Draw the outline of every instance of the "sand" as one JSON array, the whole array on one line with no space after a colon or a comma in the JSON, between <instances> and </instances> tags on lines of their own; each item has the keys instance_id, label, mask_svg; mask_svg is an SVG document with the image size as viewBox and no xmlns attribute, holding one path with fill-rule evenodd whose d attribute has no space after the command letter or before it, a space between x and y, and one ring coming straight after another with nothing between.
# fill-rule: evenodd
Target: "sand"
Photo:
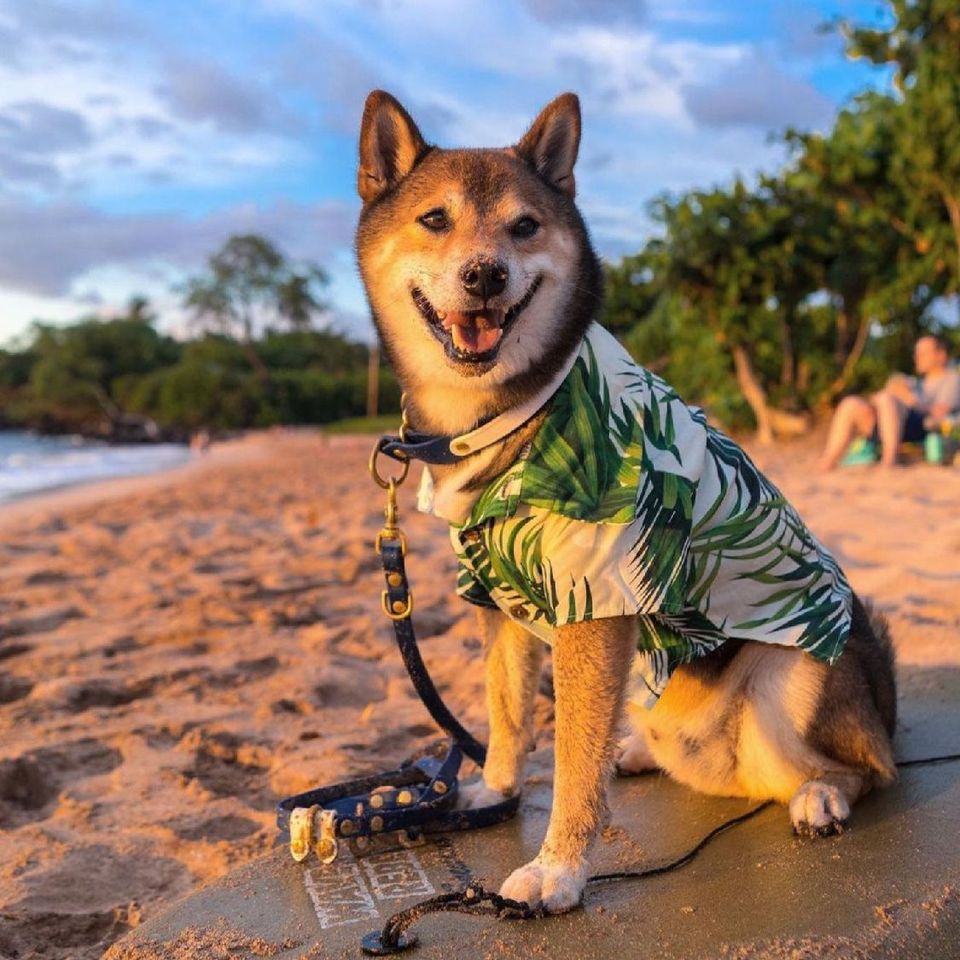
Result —
<instances>
[{"instance_id":1,"label":"sand","mask_svg":"<svg viewBox=\"0 0 960 960\"><path fill-rule=\"evenodd\" d=\"M371 544L382 518L381 495L365 474L370 439L302 433L260 435L177 471L22 501L0 513L0 957L92 960L119 936L167 903L269 849L274 841L272 808L278 796L393 764L436 735L394 652L391 628L379 612L381 578ZM891 472L862 467L823 477L812 474L812 446L755 452L759 463L797 505L815 532L835 551L857 589L889 614L903 664L960 663L960 471L922 465ZM455 566L442 523L414 513L412 480L401 492L402 523L408 535L417 627L439 688L468 727L484 732L482 664L470 609L451 594ZM540 727L549 739L553 704L543 694L536 705Z\"/></svg>"}]
</instances>

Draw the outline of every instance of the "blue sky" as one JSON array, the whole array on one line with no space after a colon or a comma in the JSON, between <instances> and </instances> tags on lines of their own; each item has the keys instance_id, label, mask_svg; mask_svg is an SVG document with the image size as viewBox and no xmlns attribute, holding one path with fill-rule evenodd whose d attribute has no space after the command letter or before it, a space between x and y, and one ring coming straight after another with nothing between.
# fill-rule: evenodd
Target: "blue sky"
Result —
<instances>
[{"instance_id":1,"label":"blue sky","mask_svg":"<svg viewBox=\"0 0 960 960\"><path fill-rule=\"evenodd\" d=\"M184 329L175 287L233 232L263 231L292 256L318 260L331 274L332 323L355 336L369 338L370 328L350 249L358 205L354 190L357 125L364 97L374 86L388 89L406 104L428 139L445 145L502 146L518 138L542 105L567 88L580 93L585 127L577 176L579 199L599 251L609 259L637 249L650 229L645 206L658 193L705 186L775 168L783 154L772 134L788 126L826 130L838 106L866 85L885 85L884 74L844 58L839 35L817 33L817 25L838 16L874 23L883 13L878 3L859 0L742 0L485 0L9 0L0 0L0 343L23 332L34 318L60 321L91 313L110 316L135 292L151 297L167 330Z\"/></svg>"}]
</instances>

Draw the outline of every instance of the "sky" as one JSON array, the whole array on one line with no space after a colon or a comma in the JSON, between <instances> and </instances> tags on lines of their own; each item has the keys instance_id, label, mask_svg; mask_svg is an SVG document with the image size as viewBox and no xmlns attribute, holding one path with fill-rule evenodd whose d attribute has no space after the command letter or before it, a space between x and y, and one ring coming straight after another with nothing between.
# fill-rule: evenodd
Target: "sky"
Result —
<instances>
[{"instance_id":1,"label":"sky","mask_svg":"<svg viewBox=\"0 0 960 960\"><path fill-rule=\"evenodd\" d=\"M364 96L379 86L404 102L428 141L448 146L504 146L517 140L544 104L566 89L581 95L583 135L577 171L578 200L600 254L612 260L638 249L653 228L645 212L656 195L710 186L775 168L785 155L775 135L789 126L826 131L838 108L862 88L888 82L875 68L845 59L840 34L818 32L818 26L838 16L872 24L884 15L878 2L845 0L360 0L0 0L0 343L16 341L36 318L61 323L85 315L114 316L135 293L149 296L164 328L176 334L186 329L176 290L233 232L263 232L291 257L318 261L330 275L331 324L355 338L373 336L351 249L359 203L355 193L356 140Z\"/></svg>"}]
</instances>

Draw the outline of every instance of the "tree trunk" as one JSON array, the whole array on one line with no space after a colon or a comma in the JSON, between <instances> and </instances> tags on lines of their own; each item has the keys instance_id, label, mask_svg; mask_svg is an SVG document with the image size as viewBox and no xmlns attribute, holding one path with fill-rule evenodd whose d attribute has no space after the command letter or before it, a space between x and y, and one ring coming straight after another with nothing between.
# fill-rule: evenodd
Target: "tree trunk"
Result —
<instances>
[{"instance_id":1,"label":"tree trunk","mask_svg":"<svg viewBox=\"0 0 960 960\"><path fill-rule=\"evenodd\" d=\"M781 371L781 385L786 393L791 396L795 394L797 365L796 352L791 323L785 319L781 321L782 358Z\"/></svg>"},{"instance_id":2,"label":"tree trunk","mask_svg":"<svg viewBox=\"0 0 960 960\"><path fill-rule=\"evenodd\" d=\"M871 321L869 316L863 311L856 338L845 358L841 371L825 393L825 401L831 402L846 388L857 363L862 355L868 338Z\"/></svg>"},{"instance_id":3,"label":"tree trunk","mask_svg":"<svg viewBox=\"0 0 960 960\"><path fill-rule=\"evenodd\" d=\"M804 414L796 414L771 407L768 403L766 394L755 373L747 350L741 344L733 344L731 348L738 382L742 394L753 412L757 422L757 438L760 444L769 445L773 443L775 434L786 436L798 436L807 432L810 426L810 418Z\"/></svg>"},{"instance_id":4,"label":"tree trunk","mask_svg":"<svg viewBox=\"0 0 960 960\"><path fill-rule=\"evenodd\" d=\"M253 369L256 377L262 386L270 382L270 372L257 351L254 343L252 310L248 300L244 299L239 313L242 330L241 344L245 354Z\"/></svg>"},{"instance_id":5,"label":"tree trunk","mask_svg":"<svg viewBox=\"0 0 960 960\"><path fill-rule=\"evenodd\" d=\"M253 369L258 380L261 384L265 384L269 382L270 378L269 370L262 359L257 352L252 340L245 338L242 344L243 350Z\"/></svg>"},{"instance_id":6,"label":"tree trunk","mask_svg":"<svg viewBox=\"0 0 960 960\"><path fill-rule=\"evenodd\" d=\"M957 292L960 295L960 200L959 198L945 191L943 197L949 216L954 235L955 241L957 264L957 270L955 279Z\"/></svg>"},{"instance_id":7,"label":"tree trunk","mask_svg":"<svg viewBox=\"0 0 960 960\"><path fill-rule=\"evenodd\" d=\"M741 392L754 414L757 424L757 438L762 445L769 445L773 443L774 438L769 409L765 392L756 377L747 351L741 344L733 344L731 348L738 382Z\"/></svg>"},{"instance_id":8,"label":"tree trunk","mask_svg":"<svg viewBox=\"0 0 960 960\"><path fill-rule=\"evenodd\" d=\"M849 331L850 323L845 300L842 300L836 316L836 327L834 357L835 369L840 370L845 364L847 352L846 348L849 337Z\"/></svg>"}]
</instances>

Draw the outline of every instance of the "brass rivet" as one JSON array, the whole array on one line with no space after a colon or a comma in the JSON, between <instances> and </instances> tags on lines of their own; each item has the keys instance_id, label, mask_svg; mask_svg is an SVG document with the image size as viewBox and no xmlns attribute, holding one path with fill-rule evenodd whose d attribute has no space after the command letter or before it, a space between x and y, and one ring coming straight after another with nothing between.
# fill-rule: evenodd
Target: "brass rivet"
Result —
<instances>
[{"instance_id":1,"label":"brass rivet","mask_svg":"<svg viewBox=\"0 0 960 960\"><path fill-rule=\"evenodd\" d=\"M411 803L413 800L413 794L408 790L401 790L397 795L396 802L401 805L405 805Z\"/></svg>"},{"instance_id":2,"label":"brass rivet","mask_svg":"<svg viewBox=\"0 0 960 960\"><path fill-rule=\"evenodd\" d=\"M404 582L402 577L399 573L393 572L395 573L390 573L387 577L387 581L390 586L395 587L399 586Z\"/></svg>"},{"instance_id":3,"label":"brass rivet","mask_svg":"<svg viewBox=\"0 0 960 960\"><path fill-rule=\"evenodd\" d=\"M475 544L481 541L481 536L479 532L475 529L471 529L465 533L464 538L467 542Z\"/></svg>"},{"instance_id":4,"label":"brass rivet","mask_svg":"<svg viewBox=\"0 0 960 960\"><path fill-rule=\"evenodd\" d=\"M392 608L395 613L403 613L406 609L406 604L404 601L396 600L392 602Z\"/></svg>"},{"instance_id":5,"label":"brass rivet","mask_svg":"<svg viewBox=\"0 0 960 960\"><path fill-rule=\"evenodd\" d=\"M378 809L382 808L384 804L384 800L382 795L378 794L373 794L369 800L369 805L371 808Z\"/></svg>"},{"instance_id":6,"label":"brass rivet","mask_svg":"<svg viewBox=\"0 0 960 960\"><path fill-rule=\"evenodd\" d=\"M355 824L349 818L342 821L340 827L340 831L343 836L349 836L355 832Z\"/></svg>"},{"instance_id":7,"label":"brass rivet","mask_svg":"<svg viewBox=\"0 0 960 960\"><path fill-rule=\"evenodd\" d=\"M469 453L471 448L468 442L464 441L455 441L450 444L450 448L454 453L462 455Z\"/></svg>"},{"instance_id":8,"label":"brass rivet","mask_svg":"<svg viewBox=\"0 0 960 960\"><path fill-rule=\"evenodd\" d=\"M442 781L437 780L433 785L433 789L437 794L444 795L447 791L447 785Z\"/></svg>"},{"instance_id":9,"label":"brass rivet","mask_svg":"<svg viewBox=\"0 0 960 960\"><path fill-rule=\"evenodd\" d=\"M509 615L517 619L527 619L527 612L525 607L521 604L516 604L509 609Z\"/></svg>"},{"instance_id":10,"label":"brass rivet","mask_svg":"<svg viewBox=\"0 0 960 960\"><path fill-rule=\"evenodd\" d=\"M379 832L383 829L384 823L383 818L379 816L372 817L370 822L371 830L375 832Z\"/></svg>"}]
</instances>

